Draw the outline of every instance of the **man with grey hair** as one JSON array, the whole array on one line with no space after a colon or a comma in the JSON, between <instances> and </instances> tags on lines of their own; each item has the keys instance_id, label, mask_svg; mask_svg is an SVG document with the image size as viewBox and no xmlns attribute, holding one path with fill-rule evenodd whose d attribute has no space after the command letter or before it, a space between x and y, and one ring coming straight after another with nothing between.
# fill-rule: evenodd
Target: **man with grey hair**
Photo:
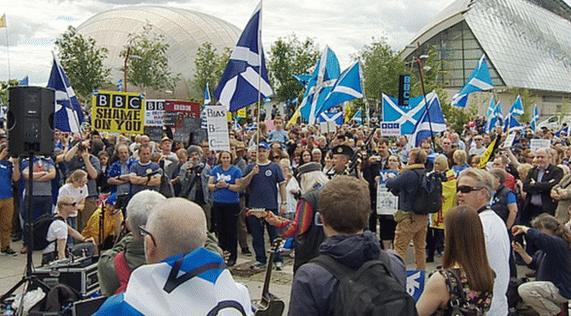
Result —
<instances>
[{"instance_id":1,"label":"man with grey hair","mask_svg":"<svg viewBox=\"0 0 571 316\"><path fill-rule=\"evenodd\" d=\"M102 294L105 296L109 296L115 293L124 291L127 285L128 277L123 276L121 271L116 271L117 264L132 271L145 263L145 258L143 246L143 240L140 235L136 233L140 225L145 225L149 216L156 206L165 201L167 199L158 192L149 190L143 190L134 195L129 202L127 206L127 214L126 223L129 233L122 238L113 248L108 250L101 254L98 264L98 276Z\"/></svg>"},{"instance_id":2,"label":"man with grey hair","mask_svg":"<svg viewBox=\"0 0 571 316\"><path fill-rule=\"evenodd\" d=\"M144 237L144 246L147 265L142 266L133 272L126 292L108 299L95 315L116 315L127 312L145 315L218 315L223 309L228 315L231 309L241 315L252 315L248 291L244 286L235 282L224 264L224 260L221 256L202 247L207 239L206 219L200 205L181 198L171 198L163 202L150 214L146 226L139 226L139 231Z\"/></svg>"},{"instance_id":3,"label":"man with grey hair","mask_svg":"<svg viewBox=\"0 0 571 316\"><path fill-rule=\"evenodd\" d=\"M491 198L495 191L493 184L493 179L491 174L485 170L474 168L470 168L463 171L460 175L457 184L457 196L459 205L466 205L478 211L482 224L484 234L488 259L491 267L495 273L495 278L493 290L493 299L488 315L507 315L508 311L507 292L510 274L509 267L509 258L511 250L509 237L504 222L490 207L489 203Z\"/></svg>"},{"instance_id":4,"label":"man with grey hair","mask_svg":"<svg viewBox=\"0 0 571 316\"><path fill-rule=\"evenodd\" d=\"M208 189L208 182L211 167L202 160L203 155L203 151L201 147L194 145L190 145L187 150L188 156L188 161L182 165L178 176L181 186L179 197L185 198L200 205L205 213L210 231L214 231L214 227L210 224L214 222L211 217L210 196L210 193Z\"/></svg>"}]
</instances>

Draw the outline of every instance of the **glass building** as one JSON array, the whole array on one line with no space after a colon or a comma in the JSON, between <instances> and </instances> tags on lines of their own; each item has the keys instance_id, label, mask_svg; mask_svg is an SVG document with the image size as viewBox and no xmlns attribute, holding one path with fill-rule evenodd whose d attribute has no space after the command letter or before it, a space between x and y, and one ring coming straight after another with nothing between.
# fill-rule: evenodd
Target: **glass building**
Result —
<instances>
[{"instance_id":1,"label":"glass building","mask_svg":"<svg viewBox=\"0 0 571 316\"><path fill-rule=\"evenodd\" d=\"M492 79L498 93L510 88L524 88L530 90L541 107L542 116L560 112L564 97L568 103L571 98L571 8L563 0L456 0L441 12L413 38L401 54L402 58L406 59L426 53L429 47L433 48L441 62L442 74L437 80L453 94L463 86L475 65L483 54L488 58Z\"/></svg>"},{"instance_id":2,"label":"glass building","mask_svg":"<svg viewBox=\"0 0 571 316\"><path fill-rule=\"evenodd\" d=\"M164 35L169 47L167 54L169 61L169 68L173 74L181 73L181 79L172 94L165 95L163 91L148 92L146 97L162 97L188 99L189 93L188 80L193 79L195 68L194 62L197 50L203 42L209 42L220 52L227 47L234 48L241 31L235 26L218 18L202 13L178 8L154 6L127 6L98 13L83 23L78 28L78 32L96 40L97 46L108 48L108 57L105 62L107 67L111 68L112 83L123 78L123 72L124 58L119 56L121 51L128 40L129 33L139 33L147 22L151 23L155 32ZM133 90L129 84L129 90Z\"/></svg>"}]
</instances>

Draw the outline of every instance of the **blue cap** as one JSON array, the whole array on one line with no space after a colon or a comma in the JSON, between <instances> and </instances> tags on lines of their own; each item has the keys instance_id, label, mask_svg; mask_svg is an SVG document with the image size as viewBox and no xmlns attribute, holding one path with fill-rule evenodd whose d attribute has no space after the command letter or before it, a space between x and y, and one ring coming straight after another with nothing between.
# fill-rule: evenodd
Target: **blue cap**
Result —
<instances>
[{"instance_id":1,"label":"blue cap","mask_svg":"<svg viewBox=\"0 0 571 316\"><path fill-rule=\"evenodd\" d=\"M109 195L105 201L105 204L111 205L115 206L115 205L117 201L117 194L114 192Z\"/></svg>"},{"instance_id":2,"label":"blue cap","mask_svg":"<svg viewBox=\"0 0 571 316\"><path fill-rule=\"evenodd\" d=\"M259 143L258 147L264 149L268 150L270 149L270 145L266 142L263 141Z\"/></svg>"}]
</instances>

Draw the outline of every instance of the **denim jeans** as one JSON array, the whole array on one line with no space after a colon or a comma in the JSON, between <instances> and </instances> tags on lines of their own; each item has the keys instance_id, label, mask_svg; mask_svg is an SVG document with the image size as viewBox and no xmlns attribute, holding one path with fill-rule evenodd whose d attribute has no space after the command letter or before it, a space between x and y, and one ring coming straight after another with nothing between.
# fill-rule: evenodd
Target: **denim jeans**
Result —
<instances>
[{"instance_id":1,"label":"denim jeans","mask_svg":"<svg viewBox=\"0 0 571 316\"><path fill-rule=\"evenodd\" d=\"M273 243L277 236L277 232L275 227L266 223L264 219L259 219L253 216L247 216L247 223L250 229L253 241L253 246L256 258L256 261L266 264L267 258L265 250L264 237L264 226L266 226L270 238L270 242ZM274 262L282 262L282 259L279 253L277 253L274 258ZM277 211L271 210L275 214L277 214Z\"/></svg>"}]
</instances>

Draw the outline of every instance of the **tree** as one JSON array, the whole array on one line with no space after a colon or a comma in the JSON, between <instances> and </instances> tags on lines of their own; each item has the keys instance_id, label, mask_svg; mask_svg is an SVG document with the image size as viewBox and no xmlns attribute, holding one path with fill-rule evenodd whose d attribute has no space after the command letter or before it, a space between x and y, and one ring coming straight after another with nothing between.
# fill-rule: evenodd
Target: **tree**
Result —
<instances>
[{"instance_id":1,"label":"tree","mask_svg":"<svg viewBox=\"0 0 571 316\"><path fill-rule=\"evenodd\" d=\"M310 68L314 65L319 56L318 48L312 39L307 38L301 42L294 33L286 38L280 38L272 45L268 62L269 75L274 87L274 92L278 101L287 101L300 96L305 88L292 76L307 73Z\"/></svg>"},{"instance_id":2,"label":"tree","mask_svg":"<svg viewBox=\"0 0 571 316\"><path fill-rule=\"evenodd\" d=\"M210 42L204 42L198 49L196 54L195 65L196 70L193 78L190 83L191 88L190 93L191 97L200 101L203 97L202 94L207 82L212 93L218 83L227 64L231 53L231 48L226 48L219 54Z\"/></svg>"},{"instance_id":3,"label":"tree","mask_svg":"<svg viewBox=\"0 0 571 316\"><path fill-rule=\"evenodd\" d=\"M364 80L365 97L375 100L375 104L378 104L382 93L388 94L393 96L398 94L398 87L399 75L405 73L405 63L400 58L396 52L392 50L385 37L378 39L372 38L372 43L364 46L354 58L362 60L362 69Z\"/></svg>"},{"instance_id":4,"label":"tree","mask_svg":"<svg viewBox=\"0 0 571 316\"><path fill-rule=\"evenodd\" d=\"M127 61L127 81L145 91L148 87L156 90L173 89L180 78L180 74L173 75L169 68L167 53L170 45L166 41L165 35L154 32L152 24L148 23L143 27L142 32L136 34L130 33L128 37L128 41L119 55Z\"/></svg>"},{"instance_id":5,"label":"tree","mask_svg":"<svg viewBox=\"0 0 571 316\"><path fill-rule=\"evenodd\" d=\"M93 38L85 37L81 34L73 27L69 26L66 32L63 33L55 42L61 64L69 78L76 94L83 100L86 100L93 91L109 83L110 72L110 68L104 66L104 61L107 57L108 53L108 49L101 47L97 47L96 42Z\"/></svg>"},{"instance_id":6,"label":"tree","mask_svg":"<svg viewBox=\"0 0 571 316\"><path fill-rule=\"evenodd\" d=\"M19 82L18 80L11 79L8 83L5 81L0 81L0 105L8 105L8 88L18 86Z\"/></svg>"}]
</instances>

